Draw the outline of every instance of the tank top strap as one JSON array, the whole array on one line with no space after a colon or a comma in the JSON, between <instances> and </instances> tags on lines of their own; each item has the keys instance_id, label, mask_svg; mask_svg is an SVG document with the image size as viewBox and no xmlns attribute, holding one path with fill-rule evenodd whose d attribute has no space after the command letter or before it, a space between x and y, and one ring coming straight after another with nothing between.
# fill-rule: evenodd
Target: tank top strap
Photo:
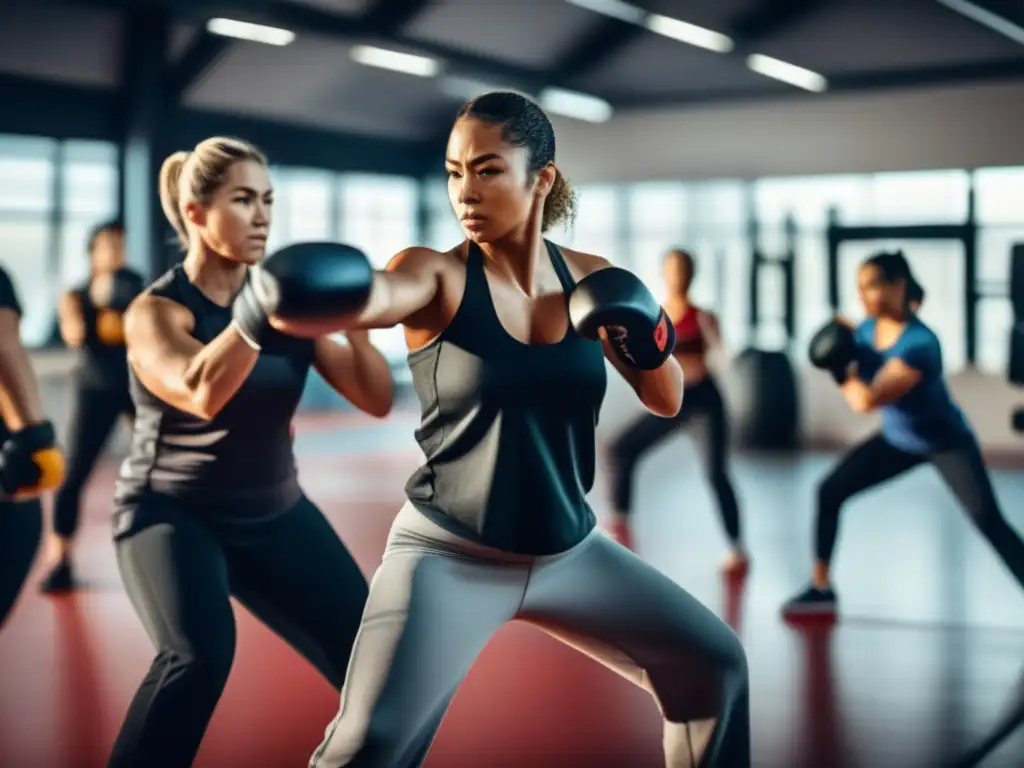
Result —
<instances>
[{"instance_id":1,"label":"tank top strap","mask_svg":"<svg viewBox=\"0 0 1024 768\"><path fill-rule=\"evenodd\" d=\"M483 254L478 244L469 240L468 245L466 268L466 287L465 292L467 296L472 294L475 298L481 289L487 289Z\"/></svg>"},{"instance_id":2,"label":"tank top strap","mask_svg":"<svg viewBox=\"0 0 1024 768\"><path fill-rule=\"evenodd\" d=\"M569 295L575 287L576 282L570 272L559 247L550 241L545 239L544 243L548 251L553 266L565 293L567 302Z\"/></svg>"}]
</instances>

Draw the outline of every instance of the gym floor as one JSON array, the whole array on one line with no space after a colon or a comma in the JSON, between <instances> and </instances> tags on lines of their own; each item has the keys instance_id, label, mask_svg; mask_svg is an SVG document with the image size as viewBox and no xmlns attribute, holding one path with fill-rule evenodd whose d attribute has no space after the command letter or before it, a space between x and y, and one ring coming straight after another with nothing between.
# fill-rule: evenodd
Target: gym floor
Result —
<instances>
[{"instance_id":1,"label":"gym floor","mask_svg":"<svg viewBox=\"0 0 1024 768\"><path fill-rule=\"evenodd\" d=\"M845 616L836 626L787 627L778 617L778 605L807 580L814 485L834 457L814 454L792 459L742 454L733 465L754 563L745 590L727 589L717 574L724 543L702 478L685 436L669 441L641 466L635 525L637 551L717 611L738 630L747 648L751 667L755 765L765 768L939 768L987 737L1005 711L1024 710L1024 596L972 530L936 477L927 469L857 499L845 511L835 575ZM152 656L151 647L120 586L109 535L110 488L117 468L112 461L98 471L87 493L87 512L79 547L79 570L89 588L64 598L45 598L38 593L41 562L0 638L0 765L15 768L101 768L128 703ZM510 624L491 641L457 694L427 762L428 768L566 766L643 768L662 765L659 714L646 694L531 627ZM197 768L281 768L302 766L336 710L337 696L299 656L239 608L239 643L233 672L198 759ZM418 459L409 418L399 415L380 425L346 416L302 419L297 423L301 478L309 496L321 505L369 576L379 561L391 520L403 501L402 485ZM1024 531L1024 472L995 471L998 494L1013 525ZM1020 768L1024 752L1024 727L1006 737L979 767ZM603 486L593 492L595 510L604 513Z\"/></svg>"}]
</instances>

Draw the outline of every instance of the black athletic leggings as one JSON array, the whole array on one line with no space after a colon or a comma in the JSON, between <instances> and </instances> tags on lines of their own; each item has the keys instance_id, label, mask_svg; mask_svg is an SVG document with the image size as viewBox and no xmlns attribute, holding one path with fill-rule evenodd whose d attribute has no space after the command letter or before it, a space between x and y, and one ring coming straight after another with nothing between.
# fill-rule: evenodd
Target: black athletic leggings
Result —
<instances>
[{"instance_id":1,"label":"black athletic leggings","mask_svg":"<svg viewBox=\"0 0 1024 768\"><path fill-rule=\"evenodd\" d=\"M1019 583L1024 587L1024 542L1005 520L1001 512L977 443L972 439L955 448L926 455L909 453L890 444L879 433L849 452L829 474L818 487L818 511L816 537L816 556L820 562L828 564L832 557L837 535L840 508L847 499L927 462L933 465L959 500L977 528L988 541Z\"/></svg>"},{"instance_id":2,"label":"black athletic leggings","mask_svg":"<svg viewBox=\"0 0 1024 768\"><path fill-rule=\"evenodd\" d=\"M0 502L0 628L4 624L14 605L33 563L40 544L42 528L42 509L38 499L21 502Z\"/></svg>"},{"instance_id":3,"label":"black athletic leggings","mask_svg":"<svg viewBox=\"0 0 1024 768\"><path fill-rule=\"evenodd\" d=\"M667 419L646 413L615 438L609 449L610 467L612 482L612 500L616 510L625 514L630 511L633 489L633 479L639 459L657 443L677 430L686 426L695 418L700 417L704 423L704 434L699 446L706 475L716 497L724 528L730 540L735 543L740 540L740 519L737 500L728 472L728 448L729 426L723 398L714 380L709 376L699 383L685 390L681 410L675 417Z\"/></svg>"},{"instance_id":4,"label":"black athletic leggings","mask_svg":"<svg viewBox=\"0 0 1024 768\"><path fill-rule=\"evenodd\" d=\"M66 478L55 497L53 519L54 532L63 538L71 538L77 530L80 516L80 503L83 490L120 416L125 415L134 416L134 411L128 390L77 385L75 389L73 412L67 437L64 442L67 458Z\"/></svg>"},{"instance_id":5,"label":"black athletic leggings","mask_svg":"<svg viewBox=\"0 0 1024 768\"><path fill-rule=\"evenodd\" d=\"M368 592L366 579L320 510L304 497L287 513L262 522L211 523L171 500L151 498L134 507L119 511L115 521L117 560L128 594L158 653L130 705L109 764L113 768L185 768L193 762L232 665L236 638L230 596L235 596L250 611L309 660L334 687L340 691Z\"/></svg>"}]
</instances>

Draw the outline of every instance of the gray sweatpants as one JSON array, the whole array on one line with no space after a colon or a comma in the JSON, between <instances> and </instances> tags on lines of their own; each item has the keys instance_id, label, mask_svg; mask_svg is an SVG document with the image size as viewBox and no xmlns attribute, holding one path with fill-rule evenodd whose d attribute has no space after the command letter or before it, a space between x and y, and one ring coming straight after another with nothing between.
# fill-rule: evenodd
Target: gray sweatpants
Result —
<instances>
[{"instance_id":1,"label":"gray sweatpants","mask_svg":"<svg viewBox=\"0 0 1024 768\"><path fill-rule=\"evenodd\" d=\"M596 530L574 548L559 555L540 557L517 555L484 547L447 532L407 503L394 522L381 565L374 576L349 665L338 712L310 760L309 767L410 768L421 765L457 687L491 636L509 619L527 621L586 654L652 693L664 717L664 749L668 768L750 768L748 672L743 647L726 624L666 576Z\"/></svg>"}]
</instances>

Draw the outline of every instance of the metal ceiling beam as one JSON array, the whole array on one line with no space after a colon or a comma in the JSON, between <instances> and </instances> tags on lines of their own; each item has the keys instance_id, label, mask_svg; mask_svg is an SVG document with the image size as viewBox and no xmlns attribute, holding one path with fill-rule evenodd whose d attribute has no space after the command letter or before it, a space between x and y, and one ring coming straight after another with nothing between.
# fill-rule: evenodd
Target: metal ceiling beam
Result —
<instances>
[{"instance_id":1,"label":"metal ceiling beam","mask_svg":"<svg viewBox=\"0 0 1024 768\"><path fill-rule=\"evenodd\" d=\"M148 4L163 5L180 21L203 24L211 15L220 15L289 29L297 34L333 38L347 42L374 42L433 57L445 62L454 73L500 82L527 92L537 92L550 84L571 89L567 78L534 68L507 63L442 44L413 38L400 30L383 31L373 24L374 12L360 17L345 17L283 0L190 0L184 3L173 0L146 0ZM65 3L123 11L134 4L131 0L56 0ZM404 13L411 13L412 0L408 0L409 4Z\"/></svg>"},{"instance_id":2,"label":"metal ceiling beam","mask_svg":"<svg viewBox=\"0 0 1024 768\"><path fill-rule=\"evenodd\" d=\"M376 0L363 18L368 27L377 30L378 34L385 36L398 33L430 4L430 0Z\"/></svg>"},{"instance_id":3,"label":"metal ceiling beam","mask_svg":"<svg viewBox=\"0 0 1024 768\"><path fill-rule=\"evenodd\" d=\"M568 46L564 54L559 57L551 68L551 74L561 73L564 78L571 81L582 79L599 70L622 52L631 44L642 37L646 32L645 27L615 18L601 16L575 42Z\"/></svg>"},{"instance_id":4,"label":"metal ceiling beam","mask_svg":"<svg viewBox=\"0 0 1024 768\"><path fill-rule=\"evenodd\" d=\"M500 81L524 90L534 91L546 84L545 73L532 68L502 62L445 45L413 38L400 30L383 34L368 23L365 18L350 18L338 16L280 0L270 0L265 5L265 10L253 19L289 29L299 34L326 36L349 42L378 42L442 60L452 69L463 74Z\"/></svg>"},{"instance_id":5,"label":"metal ceiling beam","mask_svg":"<svg viewBox=\"0 0 1024 768\"><path fill-rule=\"evenodd\" d=\"M737 48L748 48L793 27L828 4L831 0L763 0L759 4L731 19L726 31L737 43Z\"/></svg>"},{"instance_id":6,"label":"metal ceiling beam","mask_svg":"<svg viewBox=\"0 0 1024 768\"><path fill-rule=\"evenodd\" d=\"M819 100L833 94L938 87L971 83L981 83L1024 79L1024 57L1017 58L882 71L845 73L829 76L829 90L825 93L809 93L781 83L776 84L770 81L762 88L726 90L707 92L648 95L638 97L627 93L612 94L613 103L624 109L643 109L697 106L716 103L743 103L765 99L792 98L812 98Z\"/></svg>"},{"instance_id":7,"label":"metal ceiling beam","mask_svg":"<svg viewBox=\"0 0 1024 768\"><path fill-rule=\"evenodd\" d=\"M567 80L578 81L595 73L621 53L631 44L650 32L642 24L628 22L618 18L602 16L581 35L551 69L551 73L558 73ZM739 50L746 50L769 37L780 33L828 4L829 0L762 0L755 7L731 19L720 32L733 38Z\"/></svg>"},{"instance_id":8,"label":"metal ceiling beam","mask_svg":"<svg viewBox=\"0 0 1024 768\"><path fill-rule=\"evenodd\" d=\"M216 65L231 49L233 42L228 38L207 33L205 30L200 30L193 38L177 63L173 65L167 77L166 84L168 101L175 104L180 103L188 90L198 84L213 71Z\"/></svg>"}]
</instances>

